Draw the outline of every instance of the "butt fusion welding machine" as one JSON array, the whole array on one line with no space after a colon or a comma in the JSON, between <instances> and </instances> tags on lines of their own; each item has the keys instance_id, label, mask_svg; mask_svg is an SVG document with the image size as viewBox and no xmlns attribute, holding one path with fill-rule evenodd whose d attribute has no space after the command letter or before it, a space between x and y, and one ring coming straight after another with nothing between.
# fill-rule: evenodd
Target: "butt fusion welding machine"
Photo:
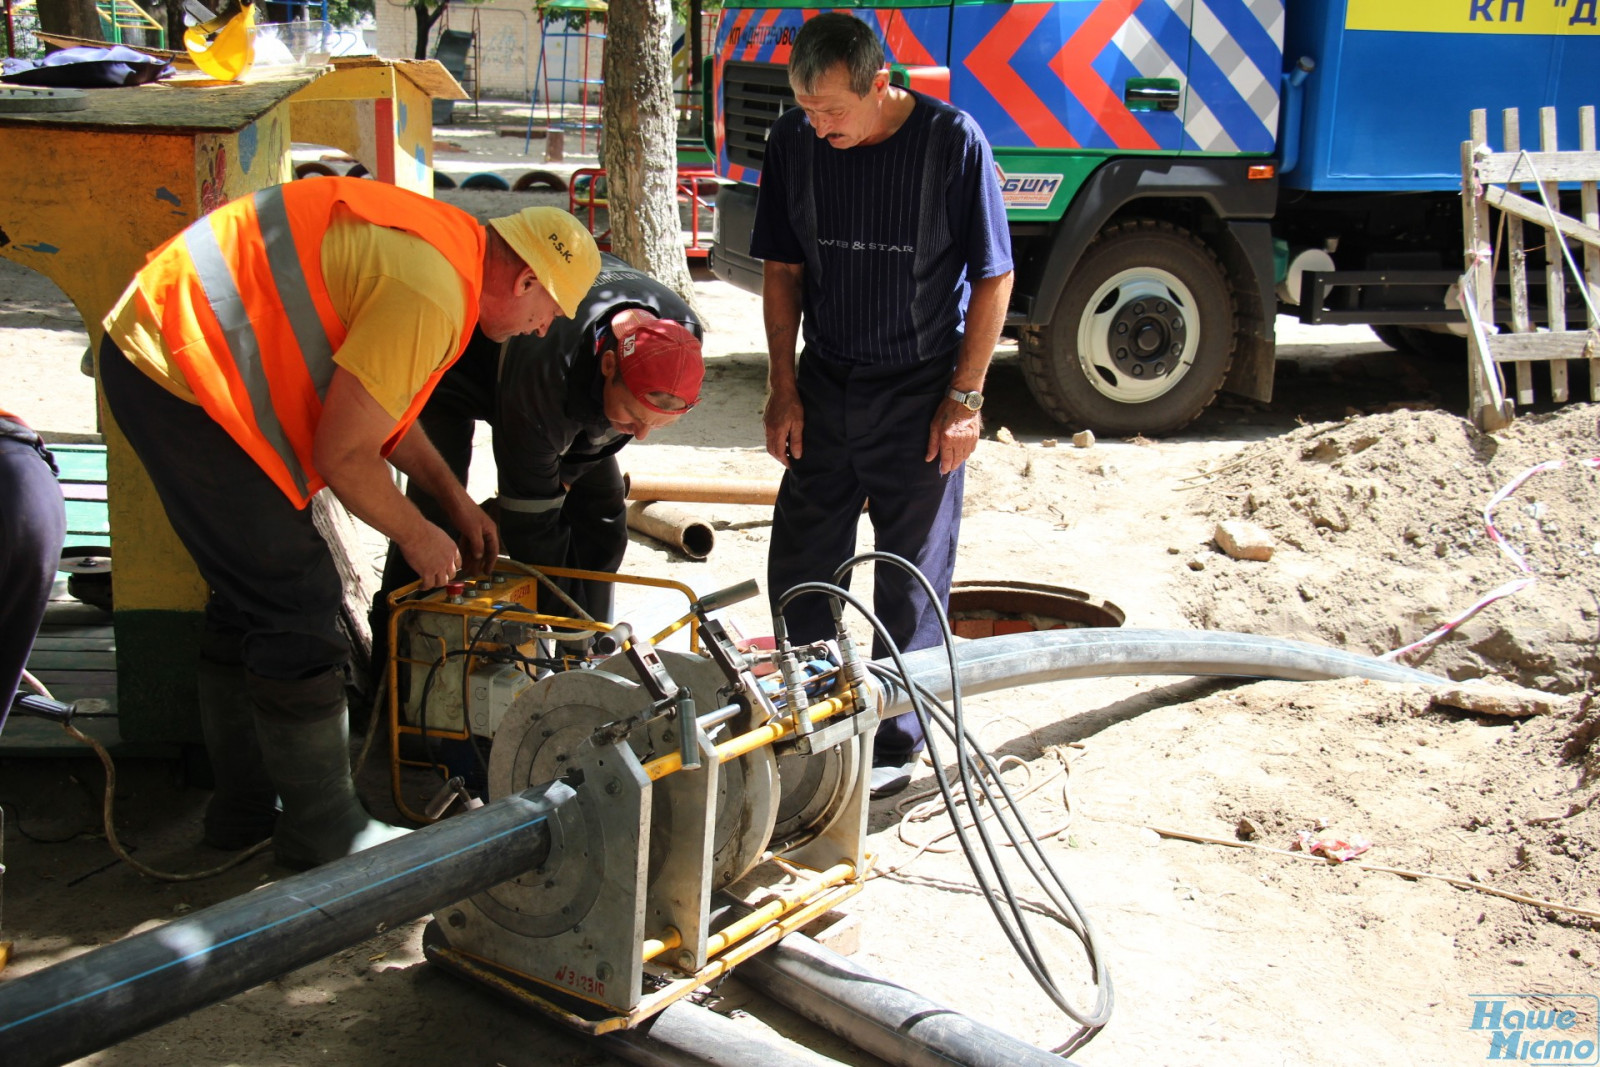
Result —
<instances>
[{"instance_id":1,"label":"butt fusion welding machine","mask_svg":"<svg viewBox=\"0 0 1600 1067\"><path fill-rule=\"evenodd\" d=\"M530 569L503 560L489 579L427 590L411 585L390 596L389 724L395 801L410 818L431 822L460 797L479 803L436 754L444 744L488 745L484 779L491 799L559 779L574 793L550 815L550 852L537 869L437 912L424 943L429 958L589 1033L635 1026L861 890L869 868L866 844L871 745L882 698L842 626L836 641L766 650L745 647L713 613L756 594L753 580L700 599L679 583L555 568ZM561 594L551 579L619 582L681 591L690 610L647 640L628 627L540 612ZM409 811L401 798L401 766L440 766L450 783L423 814ZM690 652L659 650L654 645L687 628ZM402 757L402 747L421 744L423 757Z\"/></svg>"}]
</instances>

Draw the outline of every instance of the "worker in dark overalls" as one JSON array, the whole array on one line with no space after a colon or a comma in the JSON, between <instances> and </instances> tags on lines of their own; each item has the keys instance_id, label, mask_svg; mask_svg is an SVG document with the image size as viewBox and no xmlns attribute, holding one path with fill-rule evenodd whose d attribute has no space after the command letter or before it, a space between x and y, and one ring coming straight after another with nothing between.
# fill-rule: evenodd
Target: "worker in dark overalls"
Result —
<instances>
[{"instance_id":1,"label":"worker in dark overalls","mask_svg":"<svg viewBox=\"0 0 1600 1067\"><path fill-rule=\"evenodd\" d=\"M4 726L46 608L61 555L65 533L64 503L54 461L37 433L15 416L0 408L0 729Z\"/></svg>"},{"instance_id":2,"label":"worker in dark overalls","mask_svg":"<svg viewBox=\"0 0 1600 1067\"><path fill-rule=\"evenodd\" d=\"M688 305L672 290L613 256L601 254L601 271L573 317L556 322L543 337L525 336L498 344L476 335L459 361L448 371L423 410L418 421L459 480L466 485L476 421L491 425L499 492L494 504L504 554L525 564L616 573L627 546L625 486L616 455L626 444L673 423L698 402L704 371L700 342L702 326ZM373 676L382 677L387 651L388 593L417 579L400 553L390 550L372 616L374 641ZM566 582L562 587L591 619L612 621L612 584L604 582ZM407 492L425 516L444 522L435 502L414 484ZM566 615L565 605L541 609Z\"/></svg>"}]
</instances>

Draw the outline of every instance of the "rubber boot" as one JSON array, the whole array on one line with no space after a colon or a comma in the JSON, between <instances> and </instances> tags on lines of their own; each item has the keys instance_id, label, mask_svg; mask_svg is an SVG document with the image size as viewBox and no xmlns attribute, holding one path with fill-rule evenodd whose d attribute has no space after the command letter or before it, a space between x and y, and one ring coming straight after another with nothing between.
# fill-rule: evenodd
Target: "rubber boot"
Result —
<instances>
[{"instance_id":1,"label":"rubber boot","mask_svg":"<svg viewBox=\"0 0 1600 1067\"><path fill-rule=\"evenodd\" d=\"M301 870L342 858L410 832L372 818L360 801L350 771L349 735L343 678L333 670L301 681L284 681L248 676L256 707L256 727L266 767L284 806L274 834L275 857L281 865Z\"/></svg>"},{"instance_id":2,"label":"rubber boot","mask_svg":"<svg viewBox=\"0 0 1600 1067\"><path fill-rule=\"evenodd\" d=\"M264 764L256 733L254 709L243 666L201 658L198 673L198 691L203 737L214 777L214 790L203 819L203 841L212 847L230 851L246 848L272 836L278 815L277 794Z\"/></svg>"}]
</instances>

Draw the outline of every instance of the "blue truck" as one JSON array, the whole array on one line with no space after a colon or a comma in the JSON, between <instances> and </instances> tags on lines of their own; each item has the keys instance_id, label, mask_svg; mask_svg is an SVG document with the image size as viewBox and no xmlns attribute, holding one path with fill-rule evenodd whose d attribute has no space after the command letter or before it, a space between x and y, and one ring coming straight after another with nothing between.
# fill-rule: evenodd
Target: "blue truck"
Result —
<instances>
[{"instance_id":1,"label":"blue truck","mask_svg":"<svg viewBox=\"0 0 1600 1067\"><path fill-rule=\"evenodd\" d=\"M1063 426L1114 435L1170 433L1192 421L1221 390L1271 400L1276 315L1288 313L1308 323L1367 323L1391 346L1449 349L1465 328L1451 286L1461 271L1460 149L1472 109L1488 109L1496 133L1502 109L1518 108L1531 135L1541 107L1557 107L1562 148L1577 147L1578 108L1600 98L1600 29L1595 0L866 0L847 10L880 33L896 82L944 98L973 114L994 147L1018 265L1007 330L1018 342L1027 383L1044 410ZM811 10L787 0L726 0L704 74L707 146L723 179L710 265L721 278L759 292L761 264L747 255L766 129L793 101L785 71L790 41Z\"/></svg>"}]
</instances>

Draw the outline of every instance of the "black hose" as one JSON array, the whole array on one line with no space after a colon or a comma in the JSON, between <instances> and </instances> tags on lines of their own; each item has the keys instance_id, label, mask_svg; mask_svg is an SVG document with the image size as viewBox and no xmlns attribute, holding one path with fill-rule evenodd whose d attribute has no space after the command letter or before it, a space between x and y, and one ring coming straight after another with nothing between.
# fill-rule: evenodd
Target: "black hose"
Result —
<instances>
[{"instance_id":1,"label":"black hose","mask_svg":"<svg viewBox=\"0 0 1600 1067\"><path fill-rule=\"evenodd\" d=\"M922 585L937 617L944 641L930 650L946 660L940 676L950 681L951 709L945 710L933 692L914 677L903 654L880 620L839 584L803 583L788 590L778 601L778 611L795 596L821 592L856 608L867 620L890 655L893 667L878 660L868 664L875 674L897 676L920 722L941 797L951 815L952 827L979 889L1010 946L1039 987L1063 1013L1080 1026L1061 1048L1069 1054L1089 1041L1108 1022L1114 1003L1112 979L1099 950L1093 926L1024 819L995 767L965 728L962 706L962 680L955 656L955 643L938 595L915 565L894 554L873 552L852 557L834 575L838 581L860 562L881 561L905 570ZM1074 1005L1053 978L1049 963L1033 936L1031 924L1015 891L985 820L985 808L997 815L1018 857L1056 906L1052 916L1078 938L1090 967L1095 994L1094 1003L1085 1010ZM963 825L938 747L935 722L952 737L961 795L972 816L972 826ZM981 769L974 767L974 752L986 763L1008 806L1010 818L984 783ZM982 854L969 837L969 830L978 837Z\"/></svg>"}]
</instances>

